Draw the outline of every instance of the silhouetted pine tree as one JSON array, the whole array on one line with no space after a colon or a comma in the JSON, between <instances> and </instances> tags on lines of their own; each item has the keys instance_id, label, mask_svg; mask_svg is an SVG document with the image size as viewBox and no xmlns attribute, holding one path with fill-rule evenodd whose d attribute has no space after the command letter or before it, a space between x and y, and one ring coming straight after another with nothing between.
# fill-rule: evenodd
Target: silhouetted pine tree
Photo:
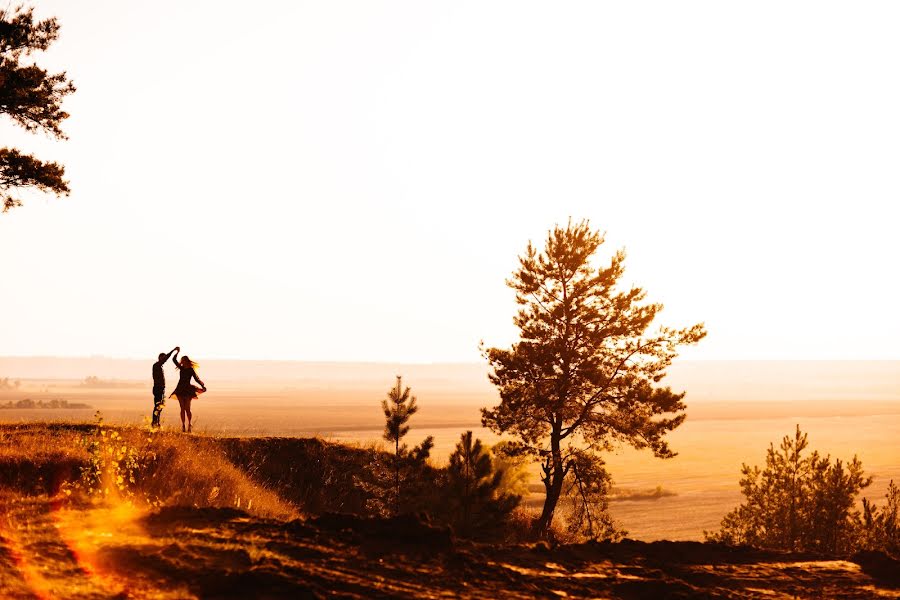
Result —
<instances>
[{"instance_id":1,"label":"silhouetted pine tree","mask_svg":"<svg viewBox=\"0 0 900 600\"><path fill-rule=\"evenodd\" d=\"M747 501L723 517L720 530L714 533L706 532L707 539L732 544L745 544L760 547L796 551L816 551L834 554L846 554L858 548L862 516L854 508L857 495L873 481L864 475L861 463L856 457L846 464L839 460L832 463L830 456L821 457L815 450L808 457L802 454L808 445L806 433L802 433L798 425L793 438L786 435L777 451L772 443L767 452L765 469L743 465L740 486Z\"/></svg>"},{"instance_id":2,"label":"silhouetted pine tree","mask_svg":"<svg viewBox=\"0 0 900 600\"><path fill-rule=\"evenodd\" d=\"M892 554L895 558L900 558L900 488L891 480L885 495L886 503L880 507L863 498L862 530L860 538L860 546L865 549L882 551Z\"/></svg>"},{"instance_id":3,"label":"silhouetted pine tree","mask_svg":"<svg viewBox=\"0 0 900 600\"><path fill-rule=\"evenodd\" d=\"M583 449L601 453L619 442L650 450L661 459L674 456L664 437L685 420L683 394L660 385L680 346L696 343L706 335L702 323L683 329L651 328L663 305L645 302L645 292L639 288L623 289L619 283L624 271L624 251L616 252L606 266L596 267L593 258L605 239L585 221L550 230L542 252L529 243L507 285L513 288L520 308L514 320L521 338L509 348L487 348L484 353L492 369L490 379L499 389L500 405L482 411L482 424L498 434L512 435L526 452L541 464L545 496L543 510L534 527L542 536L548 533L566 482L572 479L574 461Z\"/></svg>"},{"instance_id":4,"label":"silhouetted pine tree","mask_svg":"<svg viewBox=\"0 0 900 600\"><path fill-rule=\"evenodd\" d=\"M478 439L473 439L472 431L468 431L463 434L450 458L447 474L447 498L449 506L449 521L457 531L467 536L500 526L512 510L519 504L522 497L500 493L499 489L503 478L503 471L494 468L491 455Z\"/></svg>"},{"instance_id":5,"label":"silhouetted pine tree","mask_svg":"<svg viewBox=\"0 0 900 600\"><path fill-rule=\"evenodd\" d=\"M58 139L66 139L59 125L69 116L61 107L62 99L75 91L74 85L67 78L65 72L52 74L32 63L27 63L26 58L34 52L46 50L59 36L59 26L55 18L35 22L32 8L17 7L13 8L0 8L0 114L5 114L15 123L30 132L41 131ZM0 203L3 212L22 204L15 191L30 189L62 195L69 193L68 183L64 178L64 167L56 162L42 162L32 155L23 153L16 148L0 147Z\"/></svg>"},{"instance_id":6,"label":"silhouetted pine tree","mask_svg":"<svg viewBox=\"0 0 900 600\"><path fill-rule=\"evenodd\" d=\"M433 437L429 436L418 446L408 453L406 444L401 444L401 440L409 431L408 421L418 410L415 397L411 395L410 387L403 388L401 376L397 376L395 386L389 391L387 400L382 400L382 407L386 420L383 438L394 443L393 473L394 477L394 514L400 513L403 507L401 488L402 479L401 475L403 471L414 471L423 466L430 455L430 451L433 446Z\"/></svg>"},{"instance_id":7,"label":"silhouetted pine tree","mask_svg":"<svg viewBox=\"0 0 900 600\"><path fill-rule=\"evenodd\" d=\"M394 470L395 462L392 456L377 450L373 450L365 469L353 475L353 486L365 496L365 510L367 514L384 517L388 516L394 512L395 503Z\"/></svg>"}]
</instances>

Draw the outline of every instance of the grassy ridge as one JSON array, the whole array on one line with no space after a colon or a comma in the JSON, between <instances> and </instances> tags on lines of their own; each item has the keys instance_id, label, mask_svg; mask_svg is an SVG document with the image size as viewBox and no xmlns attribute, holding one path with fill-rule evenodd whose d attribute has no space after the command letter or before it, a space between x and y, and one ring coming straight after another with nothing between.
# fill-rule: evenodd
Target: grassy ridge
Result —
<instances>
[{"instance_id":1,"label":"grassy ridge","mask_svg":"<svg viewBox=\"0 0 900 600\"><path fill-rule=\"evenodd\" d=\"M443 488L447 484L445 471L420 460L401 464L402 495L398 509L394 505L392 456L374 446L351 446L310 438L235 438L175 433L138 427L56 424L0 425L0 492L22 495L60 497L81 501L126 499L136 506L240 509L256 517L284 520L334 513L362 516L385 516L394 512L424 514L435 523L452 526L462 535L466 523L460 523L458 509ZM491 511L488 522L464 534L486 541L512 541L531 537L529 510L519 510L498 504L474 505L473 520Z\"/></svg>"},{"instance_id":2,"label":"grassy ridge","mask_svg":"<svg viewBox=\"0 0 900 600\"><path fill-rule=\"evenodd\" d=\"M316 438L231 438L149 431L138 427L103 427L106 433L100 437L96 424L20 424L0 424L0 487L26 495L57 495L69 484L76 482L91 462L90 442L99 440L116 451L120 445L136 452L141 466L131 487L135 497L160 506L225 507L238 508L259 517L289 519L299 515L338 512L366 514L366 495L353 481L366 476L368 468L381 452L373 448L354 447L324 442Z\"/></svg>"},{"instance_id":3,"label":"grassy ridge","mask_svg":"<svg viewBox=\"0 0 900 600\"><path fill-rule=\"evenodd\" d=\"M88 451L78 442L93 429L91 425L70 425L64 426L37 424L21 425L0 425L0 487L9 489L25 495L57 494L65 482L74 480L88 463Z\"/></svg>"},{"instance_id":4,"label":"grassy ridge","mask_svg":"<svg viewBox=\"0 0 900 600\"><path fill-rule=\"evenodd\" d=\"M381 452L373 448L354 447L324 442L317 438L211 438L211 442L229 461L238 466L249 479L278 493L280 497L307 514L320 514L326 512L339 512L365 515L367 495L355 483L355 479L367 477L369 468Z\"/></svg>"},{"instance_id":5,"label":"grassy ridge","mask_svg":"<svg viewBox=\"0 0 900 600\"><path fill-rule=\"evenodd\" d=\"M90 469L93 453L104 451L117 452L123 449L133 453L141 465L129 490L135 499L160 506L237 507L261 517L288 518L298 516L297 506L281 498L265 481L255 480L229 458L220 440L165 432L148 433L145 429L134 427L104 427L102 437L96 425L26 424L22 425L0 425L0 487L25 495L57 495L79 480L84 471ZM90 442L101 442L92 451Z\"/></svg>"}]
</instances>

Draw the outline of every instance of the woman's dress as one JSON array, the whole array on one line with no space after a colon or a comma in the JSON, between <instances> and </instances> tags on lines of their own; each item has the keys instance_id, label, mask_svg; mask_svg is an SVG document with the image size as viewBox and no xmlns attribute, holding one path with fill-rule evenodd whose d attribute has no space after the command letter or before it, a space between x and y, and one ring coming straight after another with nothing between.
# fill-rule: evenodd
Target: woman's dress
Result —
<instances>
[{"instance_id":1,"label":"woman's dress","mask_svg":"<svg viewBox=\"0 0 900 600\"><path fill-rule=\"evenodd\" d=\"M175 396L181 402L188 402L198 397L198 395L204 391L202 388L196 386L191 383L192 379L196 377L194 369L190 367L184 368L180 367L179 376L179 381L176 387L170 396Z\"/></svg>"}]
</instances>

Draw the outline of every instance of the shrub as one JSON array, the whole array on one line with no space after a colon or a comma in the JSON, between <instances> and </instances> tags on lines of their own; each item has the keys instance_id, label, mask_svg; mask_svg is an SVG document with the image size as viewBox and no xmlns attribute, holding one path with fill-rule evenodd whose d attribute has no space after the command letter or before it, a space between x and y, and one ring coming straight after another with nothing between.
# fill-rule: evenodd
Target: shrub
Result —
<instances>
[{"instance_id":1,"label":"shrub","mask_svg":"<svg viewBox=\"0 0 900 600\"><path fill-rule=\"evenodd\" d=\"M571 537L619 541L627 535L627 531L618 528L609 513L609 496L612 480L602 459L593 452L579 450L573 454L570 464L573 475L565 494L571 502L571 508L567 520L567 530Z\"/></svg>"},{"instance_id":2,"label":"shrub","mask_svg":"<svg viewBox=\"0 0 900 600\"><path fill-rule=\"evenodd\" d=\"M809 456L803 456L808 444L806 434L801 432L798 424L793 438L786 435L777 451L772 443L767 452L765 468L742 466L741 490L747 501L724 517L719 532L704 532L708 540L720 542L794 551L815 551L833 554L847 554L857 547L862 520L859 511L854 508L859 491L871 484L872 478L864 475L861 463L856 457L846 464L837 458L833 463L830 456L821 457L815 450Z\"/></svg>"},{"instance_id":3,"label":"shrub","mask_svg":"<svg viewBox=\"0 0 900 600\"><path fill-rule=\"evenodd\" d=\"M521 500L521 496L504 493L501 489L504 472L495 468L490 451L482 445L480 440L473 438L472 431L466 431L461 437L449 459L449 464L445 472L446 483L445 508L447 521L453 526L455 531L465 536L487 536L493 534L505 524L512 510L516 508Z\"/></svg>"},{"instance_id":4,"label":"shrub","mask_svg":"<svg viewBox=\"0 0 900 600\"><path fill-rule=\"evenodd\" d=\"M491 448L491 455L494 468L502 474L498 491L499 493L526 498L530 492L530 483L532 476L530 469L531 463L528 457L516 453L516 446L507 441L500 441Z\"/></svg>"},{"instance_id":5,"label":"shrub","mask_svg":"<svg viewBox=\"0 0 900 600\"><path fill-rule=\"evenodd\" d=\"M373 448L366 457L364 464L358 465L352 476L354 490L364 497L364 513L384 517L423 512L433 513L439 497L438 485L438 470L427 464L433 444L433 439L430 435L419 445L410 450L404 445L400 446L396 454L390 454Z\"/></svg>"},{"instance_id":6,"label":"shrub","mask_svg":"<svg viewBox=\"0 0 900 600\"><path fill-rule=\"evenodd\" d=\"M891 479L885 496L886 502L884 506L879 507L863 498L863 506L862 527L860 543L862 549L871 550L879 550L900 558L900 489Z\"/></svg>"}]
</instances>

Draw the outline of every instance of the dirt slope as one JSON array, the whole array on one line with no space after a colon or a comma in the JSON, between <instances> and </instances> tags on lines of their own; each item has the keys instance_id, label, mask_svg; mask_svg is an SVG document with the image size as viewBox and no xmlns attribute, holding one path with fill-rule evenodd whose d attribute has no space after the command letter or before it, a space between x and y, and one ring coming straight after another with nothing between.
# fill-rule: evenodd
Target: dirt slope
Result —
<instances>
[{"instance_id":1,"label":"dirt slope","mask_svg":"<svg viewBox=\"0 0 900 600\"><path fill-rule=\"evenodd\" d=\"M581 544L550 549L543 545L508 547L470 544L454 540L448 531L414 520L393 521L334 515L287 522L257 518L233 509L167 508L147 515L125 506L113 508L75 508L56 505L46 497L5 498L0 505L0 598L428 598L449 597L500 598L593 597L652 598L900 598L900 565L881 555L858 556L853 562L684 542Z\"/></svg>"}]
</instances>

